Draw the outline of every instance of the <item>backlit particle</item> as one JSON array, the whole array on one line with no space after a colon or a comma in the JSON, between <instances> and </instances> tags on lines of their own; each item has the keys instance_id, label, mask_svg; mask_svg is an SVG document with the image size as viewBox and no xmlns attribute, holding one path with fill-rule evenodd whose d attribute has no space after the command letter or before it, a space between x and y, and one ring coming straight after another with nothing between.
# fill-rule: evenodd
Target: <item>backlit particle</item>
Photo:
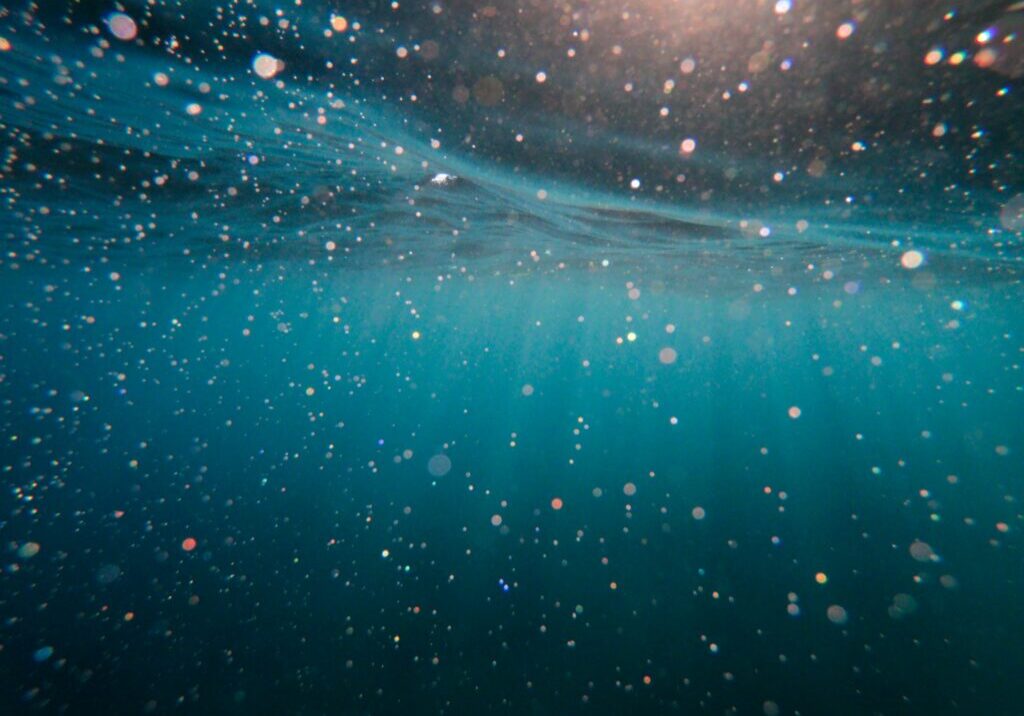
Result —
<instances>
[{"instance_id":1,"label":"backlit particle","mask_svg":"<svg viewBox=\"0 0 1024 716\"><path fill-rule=\"evenodd\" d=\"M802 410L797 406L791 406L787 412L788 416L792 419L798 419L802 414Z\"/></svg>"},{"instance_id":2,"label":"backlit particle","mask_svg":"<svg viewBox=\"0 0 1024 716\"><path fill-rule=\"evenodd\" d=\"M412 331L411 336L412 340L419 340L422 336L421 332L417 330L413 330L415 331Z\"/></svg>"},{"instance_id":3,"label":"backlit particle","mask_svg":"<svg viewBox=\"0 0 1024 716\"><path fill-rule=\"evenodd\" d=\"M114 583L121 575L122 571L119 566L112 564L107 564L100 567L96 572L95 577L98 584L107 585Z\"/></svg>"},{"instance_id":4,"label":"backlit particle","mask_svg":"<svg viewBox=\"0 0 1024 716\"><path fill-rule=\"evenodd\" d=\"M529 397L533 395L535 391L534 386L528 383L522 386L521 390L521 394L525 397Z\"/></svg>"},{"instance_id":5,"label":"backlit particle","mask_svg":"<svg viewBox=\"0 0 1024 716\"><path fill-rule=\"evenodd\" d=\"M547 76L546 72L542 71L538 71L535 76L536 82L543 83L547 81Z\"/></svg>"},{"instance_id":6,"label":"backlit particle","mask_svg":"<svg viewBox=\"0 0 1024 716\"><path fill-rule=\"evenodd\" d=\"M186 552L190 552L194 550L197 546L197 540L192 537L186 537L181 543L181 548Z\"/></svg>"},{"instance_id":7,"label":"backlit particle","mask_svg":"<svg viewBox=\"0 0 1024 716\"><path fill-rule=\"evenodd\" d=\"M925 64L930 66L935 65L942 61L944 57L944 54L942 50L938 48L933 48L925 55L924 60Z\"/></svg>"},{"instance_id":8,"label":"backlit particle","mask_svg":"<svg viewBox=\"0 0 1024 716\"><path fill-rule=\"evenodd\" d=\"M848 621L848 614L845 608L836 604L828 606L826 613L830 622L837 625L845 625Z\"/></svg>"},{"instance_id":9,"label":"backlit particle","mask_svg":"<svg viewBox=\"0 0 1024 716\"><path fill-rule=\"evenodd\" d=\"M704 508L700 506L695 506L691 512L692 518L698 521L704 520L706 516L706 512Z\"/></svg>"},{"instance_id":10,"label":"backlit particle","mask_svg":"<svg viewBox=\"0 0 1024 716\"><path fill-rule=\"evenodd\" d=\"M665 365L670 365L676 362L678 355L676 350L671 347L663 347L659 352L659 361Z\"/></svg>"},{"instance_id":11,"label":"backlit particle","mask_svg":"<svg viewBox=\"0 0 1024 716\"><path fill-rule=\"evenodd\" d=\"M905 268L911 270L919 268L924 263L924 256L920 251L914 250L907 250L901 257L901 265Z\"/></svg>"},{"instance_id":12,"label":"backlit particle","mask_svg":"<svg viewBox=\"0 0 1024 716\"><path fill-rule=\"evenodd\" d=\"M680 154L687 155L691 154L695 151L696 147L696 141L692 138L685 138L680 144L679 150Z\"/></svg>"},{"instance_id":13,"label":"backlit particle","mask_svg":"<svg viewBox=\"0 0 1024 716\"><path fill-rule=\"evenodd\" d=\"M991 47L986 47L977 52L974 58L975 65L983 69L989 68L995 64L998 58L998 51Z\"/></svg>"},{"instance_id":14,"label":"backlit particle","mask_svg":"<svg viewBox=\"0 0 1024 716\"><path fill-rule=\"evenodd\" d=\"M491 525L497 527L502 524L503 520L502 516L498 514L494 514L490 519Z\"/></svg>"},{"instance_id":15,"label":"backlit particle","mask_svg":"<svg viewBox=\"0 0 1024 716\"><path fill-rule=\"evenodd\" d=\"M854 32L857 26L852 21L848 21L839 25L836 30L836 35L840 40L844 40L850 37Z\"/></svg>"},{"instance_id":16,"label":"backlit particle","mask_svg":"<svg viewBox=\"0 0 1024 716\"><path fill-rule=\"evenodd\" d=\"M920 540L916 540L909 546L908 550L912 558L916 561L924 563L935 562L939 561L939 558L930 545Z\"/></svg>"},{"instance_id":17,"label":"backlit particle","mask_svg":"<svg viewBox=\"0 0 1024 716\"><path fill-rule=\"evenodd\" d=\"M633 496L636 494L637 488L635 484L631 482L627 482L623 487L623 491L626 496Z\"/></svg>"},{"instance_id":18,"label":"backlit particle","mask_svg":"<svg viewBox=\"0 0 1024 716\"><path fill-rule=\"evenodd\" d=\"M252 67L255 73L263 79L270 79L283 69L284 63L268 53L261 53L254 56L252 63Z\"/></svg>"},{"instance_id":19,"label":"backlit particle","mask_svg":"<svg viewBox=\"0 0 1024 716\"><path fill-rule=\"evenodd\" d=\"M562 499L558 497L554 497L551 501L550 505L552 509L557 511L563 509L564 503Z\"/></svg>"},{"instance_id":20,"label":"backlit particle","mask_svg":"<svg viewBox=\"0 0 1024 716\"><path fill-rule=\"evenodd\" d=\"M827 575L823 572L818 572L815 576L815 580L817 584L822 585L826 584L828 581Z\"/></svg>"},{"instance_id":21,"label":"backlit particle","mask_svg":"<svg viewBox=\"0 0 1024 716\"><path fill-rule=\"evenodd\" d=\"M18 556L23 559L29 559L35 556L39 553L40 549L39 543L30 541L21 545L18 550Z\"/></svg>"},{"instance_id":22,"label":"backlit particle","mask_svg":"<svg viewBox=\"0 0 1024 716\"><path fill-rule=\"evenodd\" d=\"M12 48L10 41L6 38L0 36L0 51L5 52L10 51Z\"/></svg>"},{"instance_id":23,"label":"backlit particle","mask_svg":"<svg viewBox=\"0 0 1024 716\"><path fill-rule=\"evenodd\" d=\"M119 12L113 12L108 15L105 21L109 30L113 36L122 41L130 41L136 38L138 31L137 25L133 18L126 14Z\"/></svg>"},{"instance_id":24,"label":"backlit particle","mask_svg":"<svg viewBox=\"0 0 1024 716\"><path fill-rule=\"evenodd\" d=\"M438 454L431 457L428 461L427 469L430 474L435 477L441 477L447 474L452 469L452 460L446 455L442 454Z\"/></svg>"}]
</instances>

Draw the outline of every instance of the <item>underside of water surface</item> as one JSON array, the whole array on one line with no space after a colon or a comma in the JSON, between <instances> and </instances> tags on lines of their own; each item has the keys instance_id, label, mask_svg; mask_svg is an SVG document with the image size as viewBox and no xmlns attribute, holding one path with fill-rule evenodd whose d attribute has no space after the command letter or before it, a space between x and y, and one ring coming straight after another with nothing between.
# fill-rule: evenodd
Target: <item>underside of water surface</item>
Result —
<instances>
[{"instance_id":1,"label":"underside of water surface","mask_svg":"<svg viewBox=\"0 0 1024 716\"><path fill-rule=\"evenodd\" d=\"M958 714L1023 715L1024 400L1022 303L1024 6L1007 2L596 0L589 2L147 2L0 2L0 713L111 714Z\"/></svg>"}]
</instances>

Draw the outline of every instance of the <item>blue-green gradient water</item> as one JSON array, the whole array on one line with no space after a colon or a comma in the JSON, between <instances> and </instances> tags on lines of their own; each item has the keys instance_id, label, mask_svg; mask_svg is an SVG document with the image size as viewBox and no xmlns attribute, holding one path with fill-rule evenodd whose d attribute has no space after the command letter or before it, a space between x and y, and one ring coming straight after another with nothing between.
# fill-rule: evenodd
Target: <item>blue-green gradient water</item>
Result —
<instances>
[{"instance_id":1,"label":"blue-green gradient water","mask_svg":"<svg viewBox=\"0 0 1024 716\"><path fill-rule=\"evenodd\" d=\"M0 4L0 475L0 714L1022 714L1024 404L1018 7L921 5L904 13L882 3L649 3L446 5L167 2Z\"/></svg>"}]
</instances>

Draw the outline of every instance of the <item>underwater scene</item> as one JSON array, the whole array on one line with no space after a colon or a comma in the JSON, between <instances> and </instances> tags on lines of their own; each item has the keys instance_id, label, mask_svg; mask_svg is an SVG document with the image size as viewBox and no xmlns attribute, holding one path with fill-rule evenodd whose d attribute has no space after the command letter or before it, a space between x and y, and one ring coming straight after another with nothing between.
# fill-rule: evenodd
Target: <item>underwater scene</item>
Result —
<instances>
[{"instance_id":1,"label":"underwater scene","mask_svg":"<svg viewBox=\"0 0 1024 716\"><path fill-rule=\"evenodd\" d=\"M0 714L548 715L711 714L770 716L1024 715L1024 2L980 0L0 0Z\"/></svg>"}]
</instances>

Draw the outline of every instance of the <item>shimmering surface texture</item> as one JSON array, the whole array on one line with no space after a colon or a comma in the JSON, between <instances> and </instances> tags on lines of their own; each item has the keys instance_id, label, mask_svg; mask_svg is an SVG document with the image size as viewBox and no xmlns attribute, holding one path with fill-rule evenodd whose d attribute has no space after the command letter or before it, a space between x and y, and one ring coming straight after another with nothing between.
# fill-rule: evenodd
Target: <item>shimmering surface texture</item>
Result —
<instances>
[{"instance_id":1,"label":"shimmering surface texture","mask_svg":"<svg viewBox=\"0 0 1024 716\"><path fill-rule=\"evenodd\" d=\"M884 2L601 2L585 4L67 3L0 7L0 237L0 550L0 713L588 714L1021 714L1021 540L1022 411L1020 11L1001 2L895 8Z\"/></svg>"}]
</instances>

